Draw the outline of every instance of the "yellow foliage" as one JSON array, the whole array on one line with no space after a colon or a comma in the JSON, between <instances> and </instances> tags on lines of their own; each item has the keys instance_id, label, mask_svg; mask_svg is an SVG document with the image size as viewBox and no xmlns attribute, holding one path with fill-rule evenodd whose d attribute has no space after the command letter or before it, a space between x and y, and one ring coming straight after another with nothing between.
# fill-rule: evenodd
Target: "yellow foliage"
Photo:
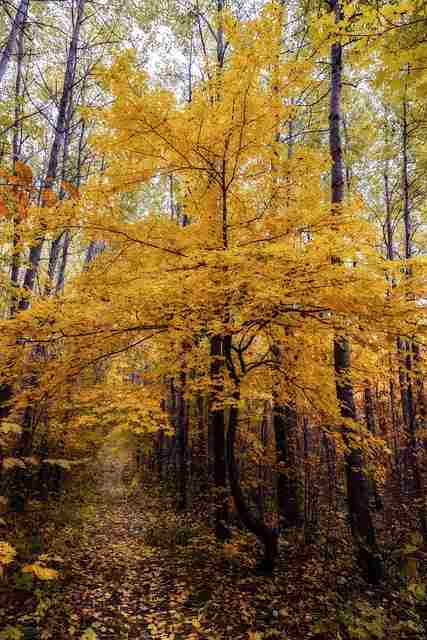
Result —
<instances>
[{"instance_id":1,"label":"yellow foliage","mask_svg":"<svg viewBox=\"0 0 427 640\"><path fill-rule=\"evenodd\" d=\"M14 560L16 554L16 550L7 542L0 542L0 565L4 565L9 564Z\"/></svg>"},{"instance_id":2,"label":"yellow foliage","mask_svg":"<svg viewBox=\"0 0 427 640\"><path fill-rule=\"evenodd\" d=\"M109 96L109 107L83 113L94 118L93 148L105 159L105 171L93 177L81 192L65 181L61 186L69 197L62 203L50 188L42 190L43 207L30 209L37 222L32 232L36 238L41 226L53 234L70 224L79 232L81 244L103 240L106 249L80 273L70 278L63 298L34 299L30 308L11 320L1 320L0 351L12 361L7 373L22 391L16 393L15 408L20 411L31 403L46 402L48 418L67 446L80 455L109 436L112 443L145 437L161 427L168 434L173 428L160 402L165 395L165 381L186 373L186 394L212 392L210 341L213 335L232 336L234 366L241 382L240 409L252 401L271 401L273 387L283 402L295 401L304 413L332 425L345 425L354 443L377 453L384 444L348 420L343 423L336 399L336 378L332 361L333 336L342 335L351 339L356 367L347 377L359 391L368 379L381 379L396 335L409 335L424 313L413 301L425 296L425 266L419 258L412 261L414 298L409 299L401 262L388 263L377 253L378 230L367 221L368 205L355 188L337 211L331 210L329 187L325 178L331 167L330 153L319 145L294 142L291 154L283 142L290 122L296 117L298 99L308 86L316 92L322 85L314 59L334 42L358 39L358 30L381 26L385 14L364 6L355 14L354 2L343 2L343 18L337 23L329 10L310 23L311 45L316 54L290 58L283 54L282 30L287 10L277 2L268 2L257 18L237 23L231 14L224 15L224 30L232 53L223 68L194 84L191 102L181 102L174 92L162 87L136 65L135 53L127 50L107 69L97 69L98 80ZM15 188L33 183L31 171L18 163L15 177L0 193L0 211L16 208ZM376 49L375 72L387 61L387 74L378 71L377 84L400 81L402 58L394 60L383 46ZM225 373L217 404L231 405L232 376ZM35 341L47 344L50 357L29 357ZM360 137L365 145L375 141L375 132L365 127ZM401 14L413 11L413 4L402 2L392 6ZM6 458L4 468L25 465L25 461ZM70 468L71 461L53 458L45 461ZM37 374L37 385L21 386L21 381ZM287 356L281 364L272 351L276 347ZM173 190L173 212L166 203L169 187ZM338 254L342 258L339 266L330 259ZM371 47L363 55L374 55Z\"/></svg>"},{"instance_id":3,"label":"yellow foliage","mask_svg":"<svg viewBox=\"0 0 427 640\"><path fill-rule=\"evenodd\" d=\"M22 459L9 457L8 458L4 458L2 462L2 466L4 470L8 470L16 468L26 468L26 464L25 463Z\"/></svg>"},{"instance_id":4,"label":"yellow foliage","mask_svg":"<svg viewBox=\"0 0 427 640\"><path fill-rule=\"evenodd\" d=\"M38 562L36 562L31 564L25 565L21 568L24 573L30 573L39 579L45 581L57 579L59 575L58 571L44 566L44 565Z\"/></svg>"}]
</instances>

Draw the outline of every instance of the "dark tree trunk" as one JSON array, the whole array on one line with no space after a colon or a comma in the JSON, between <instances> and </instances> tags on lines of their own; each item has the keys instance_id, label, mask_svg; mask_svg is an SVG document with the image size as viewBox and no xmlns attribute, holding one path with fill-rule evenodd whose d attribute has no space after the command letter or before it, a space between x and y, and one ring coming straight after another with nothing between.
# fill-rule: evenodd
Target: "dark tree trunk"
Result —
<instances>
[{"instance_id":1,"label":"dark tree trunk","mask_svg":"<svg viewBox=\"0 0 427 640\"><path fill-rule=\"evenodd\" d=\"M19 161L21 156L22 138L22 121L21 117L22 113L23 79L24 47L24 38L26 17L24 15L17 40L17 64L15 88L15 119L13 131L12 149L13 151L13 166L15 171L17 161ZM13 248L11 270L12 298L11 302L10 315L11 318L15 317L18 298L18 290L21 252L19 247L21 238L20 218L16 215L13 220L14 229L13 240Z\"/></svg>"},{"instance_id":2,"label":"dark tree trunk","mask_svg":"<svg viewBox=\"0 0 427 640\"><path fill-rule=\"evenodd\" d=\"M64 281L65 270L67 261L69 244L69 233L67 229L66 231L61 231L51 243L50 247L48 265L48 280L45 287L45 295L49 296L53 290L56 292L61 291ZM71 126L74 108L73 101L73 89L71 88L68 99L68 103L64 125L64 132L61 177L63 181L66 179L67 168L71 135ZM62 261L58 275L58 281L54 288L55 275L61 252L61 239L64 238L62 245ZM65 193L61 184L61 187L59 195L60 199L64 199ZM75 75L75 68L73 72L73 78Z\"/></svg>"},{"instance_id":3,"label":"dark tree trunk","mask_svg":"<svg viewBox=\"0 0 427 640\"><path fill-rule=\"evenodd\" d=\"M217 335L211 338L211 363L210 372L213 386L210 401L210 415L213 443L213 471L215 495L215 531L216 537L220 540L226 540L231 536L228 528L229 516L227 484L226 469L225 440L225 415L222 397L223 387L222 377L223 373L223 336Z\"/></svg>"},{"instance_id":4,"label":"dark tree trunk","mask_svg":"<svg viewBox=\"0 0 427 640\"><path fill-rule=\"evenodd\" d=\"M303 522L303 516L299 499L298 464L297 448L298 418L295 404L291 402L283 403L280 398L280 388L277 380L273 387L273 428L275 436L276 458L279 469L277 488L279 530L285 530L291 527L301 526ZM284 368L290 366L290 362L284 362L286 355L278 345L273 345L272 352L278 364Z\"/></svg>"},{"instance_id":5,"label":"dark tree trunk","mask_svg":"<svg viewBox=\"0 0 427 640\"><path fill-rule=\"evenodd\" d=\"M375 435L375 417L374 404L370 387L367 385L364 390L364 406L366 423L368 431L373 435ZM371 477L369 484L370 492L373 498L376 510L381 510L383 506L382 500L375 479Z\"/></svg>"},{"instance_id":6,"label":"dark tree trunk","mask_svg":"<svg viewBox=\"0 0 427 640\"><path fill-rule=\"evenodd\" d=\"M277 493L278 499L279 527L282 531L292 527L301 526L302 520L298 492L296 443L298 423L296 410L294 406L282 404L276 398L273 405L273 424L276 446L276 457L279 468Z\"/></svg>"},{"instance_id":7,"label":"dark tree trunk","mask_svg":"<svg viewBox=\"0 0 427 640\"><path fill-rule=\"evenodd\" d=\"M244 526L257 537L264 546L264 557L258 568L263 572L270 573L274 570L278 554L278 531L270 528L260 519L255 517L250 511L240 484L238 465L235 454L235 448L238 425L240 393L240 381L233 362L232 353L232 339L231 335L226 335L223 340L224 359L231 379L234 385L234 389L230 399L232 403L230 407L226 444L227 444L227 464L230 487L238 515Z\"/></svg>"},{"instance_id":8,"label":"dark tree trunk","mask_svg":"<svg viewBox=\"0 0 427 640\"><path fill-rule=\"evenodd\" d=\"M414 382L416 371L417 346L414 337L404 342L404 367L405 384L402 392L405 396L406 411L405 424L408 440L409 463L412 474L412 489L417 507L420 526L425 541L427 544L427 517L426 502L422 474L420 470L418 458L417 419L417 396L422 385L422 380ZM408 117L408 104L406 94L403 100L402 119L402 179L403 201L403 215L405 235L405 259L410 260L413 256L412 221L409 168L409 140ZM406 273L408 280L412 277L411 268L407 266ZM405 82L409 81L409 65Z\"/></svg>"},{"instance_id":9,"label":"dark tree trunk","mask_svg":"<svg viewBox=\"0 0 427 640\"><path fill-rule=\"evenodd\" d=\"M80 30L83 19L83 13L85 4L85 0L79 0L76 18L68 54L63 86L55 127L54 137L50 153L45 184L45 188L51 188L57 175L58 166L61 146L63 142L65 134L66 117L74 83L77 59L77 52ZM33 292L44 243L44 234L35 245L31 246L29 258L29 265L26 271L24 279L24 288L29 292ZM30 303L30 299L27 294L19 302L19 309L27 309Z\"/></svg>"},{"instance_id":10,"label":"dark tree trunk","mask_svg":"<svg viewBox=\"0 0 427 640\"><path fill-rule=\"evenodd\" d=\"M65 283L65 276L68 260L69 248L71 239L69 229L65 230L62 252L62 256L55 290L55 294L58 295L63 292ZM79 189L82 177L83 148L85 131L85 123L82 122L78 148L78 153L76 173L76 187ZM63 180L66 176L66 162L68 159L68 150L64 149L63 160ZM69 134L67 138L69 142ZM69 133L69 127L68 129L68 135Z\"/></svg>"},{"instance_id":11,"label":"dark tree trunk","mask_svg":"<svg viewBox=\"0 0 427 640\"><path fill-rule=\"evenodd\" d=\"M193 463L192 468L194 476L198 480L200 490L206 490L208 482L207 453L207 439L205 413L205 400L203 394L197 391L195 399L195 411L196 431L194 441Z\"/></svg>"},{"instance_id":12,"label":"dark tree trunk","mask_svg":"<svg viewBox=\"0 0 427 640\"><path fill-rule=\"evenodd\" d=\"M263 520L265 515L267 494L267 489L268 475L265 463L261 460L258 471L258 486L257 499L260 519ZM266 403L263 410L260 427L260 440L263 452L266 452L268 448L269 438L269 427L268 404Z\"/></svg>"},{"instance_id":13,"label":"dark tree trunk","mask_svg":"<svg viewBox=\"0 0 427 640\"><path fill-rule=\"evenodd\" d=\"M383 575L383 567L378 551L374 529L369 506L369 493L365 473L362 453L351 440L348 426L344 425L342 429L344 441L347 448L345 456L345 465L350 523L359 563L365 577L370 583L378 583ZM331 201L334 212L337 216L344 196L344 178L341 133L342 48L340 42L334 42L331 48L331 87L329 120L330 142L330 152L332 160L331 185ZM349 340L343 335L336 335L334 341L334 361L337 396L343 418L357 422L357 416L350 376L351 368L351 354ZM339 0L330 0L330 7L338 23L341 16L341 8ZM341 260L337 257L333 261L339 264Z\"/></svg>"},{"instance_id":14,"label":"dark tree trunk","mask_svg":"<svg viewBox=\"0 0 427 640\"><path fill-rule=\"evenodd\" d=\"M328 520L330 522L337 509L337 478L336 459L335 442L324 432L321 437L321 447L323 447L327 469L328 497L329 506L328 513L329 513Z\"/></svg>"},{"instance_id":15,"label":"dark tree trunk","mask_svg":"<svg viewBox=\"0 0 427 640\"><path fill-rule=\"evenodd\" d=\"M154 458L155 456L155 468L159 485L161 485L163 480L164 470L164 457L165 437L164 430L162 425L160 425L156 440ZM160 407L162 411L166 411L166 402L163 398L160 403Z\"/></svg>"},{"instance_id":16,"label":"dark tree trunk","mask_svg":"<svg viewBox=\"0 0 427 640\"><path fill-rule=\"evenodd\" d=\"M318 507L319 499L319 481L316 482L315 473L319 466L315 464L313 453L313 434L310 428L308 419L304 416L303 425L303 445L304 467L304 539L306 544L312 544L317 538L319 519L319 511Z\"/></svg>"},{"instance_id":17,"label":"dark tree trunk","mask_svg":"<svg viewBox=\"0 0 427 640\"><path fill-rule=\"evenodd\" d=\"M177 426L176 431L177 435L178 455L178 494L177 507L178 511L183 511L187 509L188 505L188 408L187 401L185 397L186 383L186 374L182 370L179 377L179 385L177 389L177 403L178 407L177 418Z\"/></svg>"},{"instance_id":18,"label":"dark tree trunk","mask_svg":"<svg viewBox=\"0 0 427 640\"><path fill-rule=\"evenodd\" d=\"M77 51L80 29L82 23L85 0L78 0L78 10L68 53L63 85L54 134L44 186L50 189L56 177L61 146L64 138L67 110L70 102L75 75L77 56ZM29 265L26 270L24 280L24 286L28 295L20 297L17 306L18 310L26 310L30 304L30 297L28 293L33 291L41 257L44 241L44 234L35 245L31 246L29 257ZM31 455L34 432L37 422L35 418L35 407L30 402L25 409L22 425L22 433L16 448L16 454L20 456L24 450L26 455ZM15 475L13 495L21 503L16 505L20 509L24 507L27 494L23 492L20 499L19 494L22 486L21 478L24 474L18 469ZM45 358L45 349L37 346L33 351L31 358L36 359ZM37 376L33 374L25 383L34 388L37 384ZM12 396L12 389L5 389L4 394ZM3 403L3 409L8 406Z\"/></svg>"},{"instance_id":19,"label":"dark tree trunk","mask_svg":"<svg viewBox=\"0 0 427 640\"><path fill-rule=\"evenodd\" d=\"M10 36L0 62L0 82L10 58L16 39L17 43L17 66L15 88L15 118L12 149L13 147L13 165L20 158L21 138L21 125L20 116L21 112L22 80L22 69L24 57L24 27L28 11L29 0L21 0L12 28ZM20 241L19 220L15 217L14 222L13 249L11 271L11 281L12 287L16 290L19 280L20 252L18 247ZM0 384L0 423L10 415L10 403L13 397L13 388L8 382ZM13 318L16 312L17 294L13 292L11 301L10 316Z\"/></svg>"}]
</instances>

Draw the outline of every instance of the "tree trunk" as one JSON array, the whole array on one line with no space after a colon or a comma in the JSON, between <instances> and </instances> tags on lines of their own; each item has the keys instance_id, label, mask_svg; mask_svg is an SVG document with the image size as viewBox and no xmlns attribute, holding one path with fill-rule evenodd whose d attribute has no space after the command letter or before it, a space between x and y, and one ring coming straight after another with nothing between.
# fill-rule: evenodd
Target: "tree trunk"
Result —
<instances>
[{"instance_id":1,"label":"tree trunk","mask_svg":"<svg viewBox=\"0 0 427 640\"><path fill-rule=\"evenodd\" d=\"M75 75L77 56L77 50L80 28L82 23L85 0L79 0L76 20L68 53L63 86L58 112L55 129L44 186L50 189L56 177L60 151L65 131L66 116L72 92ZM29 265L26 270L24 281L24 285L27 295L20 297L17 307L20 311L28 308L30 304L30 298L28 293L33 291L41 257L44 241L43 235L36 244L30 248ZM32 451L32 445L34 433L37 422L35 418L35 406L30 402L25 409L22 426L22 433L16 447L17 455L22 455L21 451L25 451L25 455L30 455ZM45 347L36 347L30 356L35 359L45 357ZM33 373L25 383L31 387L37 387L37 377ZM19 494L19 481L14 491L15 497ZM12 391L9 387L4 393L12 397ZM24 508L26 494L22 493L22 499ZM18 480L21 476L18 470L17 474ZM3 404L3 408L7 405Z\"/></svg>"},{"instance_id":2,"label":"tree trunk","mask_svg":"<svg viewBox=\"0 0 427 640\"><path fill-rule=\"evenodd\" d=\"M220 540L224 540L229 539L230 533L228 528L229 516L226 470L225 439L225 413L222 399L223 385L222 381L223 357L223 338L219 335L211 337L211 363L210 372L213 388L211 392L209 418L210 418L213 442L213 471L215 495L215 535Z\"/></svg>"},{"instance_id":3,"label":"tree trunk","mask_svg":"<svg viewBox=\"0 0 427 640\"><path fill-rule=\"evenodd\" d=\"M188 466L187 462L188 454L188 410L187 401L185 397L186 383L186 375L184 371L180 371L179 384L177 391L177 402L178 406L177 425L176 430L177 434L178 452L178 491L177 510L182 511L186 510L188 506Z\"/></svg>"},{"instance_id":4,"label":"tree trunk","mask_svg":"<svg viewBox=\"0 0 427 640\"><path fill-rule=\"evenodd\" d=\"M76 19L68 53L62 92L55 127L54 137L51 149L45 182L45 188L51 188L57 175L60 151L64 138L67 113L74 83L77 59L77 52L80 30L83 19L83 13L85 4L85 0L79 0ZM32 246L30 250L29 261L30 264L26 271L24 279L24 287L28 293L34 290L36 277L38 270L45 238L43 234L36 244ZM22 297L19 303L19 310L27 309L30 303L29 295Z\"/></svg>"},{"instance_id":5,"label":"tree trunk","mask_svg":"<svg viewBox=\"0 0 427 640\"><path fill-rule=\"evenodd\" d=\"M65 270L68 257L69 239L69 232L67 230L59 233L57 237L52 240L49 253L48 268L48 280L45 287L45 295L49 296L53 290L57 292L62 290L65 274ZM69 150L71 135L71 126L73 114L73 90L71 89L68 100L68 104L64 126L64 134L61 177L63 181L66 179L67 167L69 156ZM61 241L63 237L62 250L62 259L58 276L57 284L54 288L55 275L61 251ZM61 185L59 197L63 199L65 194ZM74 69L73 75L76 74ZM79 146L79 154L80 152L80 144Z\"/></svg>"},{"instance_id":6,"label":"tree trunk","mask_svg":"<svg viewBox=\"0 0 427 640\"><path fill-rule=\"evenodd\" d=\"M367 383L364 390L364 404L365 418L368 431L373 435L375 435L375 419L374 404L370 387ZM370 488L370 492L373 498L376 510L381 510L383 507L382 501L375 479L371 477L369 481Z\"/></svg>"},{"instance_id":7,"label":"tree trunk","mask_svg":"<svg viewBox=\"0 0 427 640\"><path fill-rule=\"evenodd\" d=\"M233 394L233 399L234 403L230 409L229 423L227 434L227 462L231 492L234 500L239 517L248 530L255 535L264 546L264 556L263 560L259 566L259 569L268 573L274 570L278 553L278 533L274 530L266 526L261 520L256 518L250 511L241 488L235 455L235 444L238 422L238 404L240 397L238 387Z\"/></svg>"},{"instance_id":8,"label":"tree trunk","mask_svg":"<svg viewBox=\"0 0 427 640\"><path fill-rule=\"evenodd\" d=\"M282 404L275 397L273 407L273 424L276 446L276 459L279 466L279 471L277 493L278 497L279 529L284 530L291 527L302 526L302 516L299 503L298 488L296 445L298 423L296 410L294 406Z\"/></svg>"},{"instance_id":9,"label":"tree trunk","mask_svg":"<svg viewBox=\"0 0 427 640\"><path fill-rule=\"evenodd\" d=\"M262 459L258 465L258 483L257 500L260 519L264 521L266 506L267 492L268 474L266 466ZM266 453L268 448L269 438L269 420L268 413L269 407L268 403L265 403L262 414L260 426L260 440L263 452Z\"/></svg>"},{"instance_id":10,"label":"tree trunk","mask_svg":"<svg viewBox=\"0 0 427 640\"><path fill-rule=\"evenodd\" d=\"M415 373L414 364L417 349L414 338L404 341L404 361L403 365L405 380L404 392L406 406L405 425L408 438L409 456L409 462L412 474L412 488L417 507L420 526L425 542L427 542L427 519L426 502L421 471L419 467L417 433L417 391L422 385L422 381L416 383L416 389L414 390L413 378ZM408 120L408 104L406 94L403 100L402 117L402 178L403 200L403 215L405 235L405 257L408 261L413 257L412 224L409 170L409 143ZM409 281L412 277L411 268L407 266L406 275ZM409 64L406 80L406 87L409 77Z\"/></svg>"},{"instance_id":11,"label":"tree trunk","mask_svg":"<svg viewBox=\"0 0 427 640\"><path fill-rule=\"evenodd\" d=\"M351 530L356 547L359 564L366 579L372 583L378 583L383 575L383 568L379 555L369 505L369 493L365 475L363 457L360 449L356 448L349 437L348 426L342 425L343 438L347 449L345 456L345 469ZM331 202L335 214L339 215L339 209L344 197L344 178L341 133L342 48L340 42L334 42L331 48L331 86L329 119L330 143L330 152L332 160L331 185ZM357 415L350 375L351 371L351 353L349 341L344 335L336 335L334 341L334 362L337 397L343 418L357 421ZM330 6L335 16L336 23L341 19L341 8L339 0L330 0ZM339 257L334 259L335 264L340 262Z\"/></svg>"},{"instance_id":12,"label":"tree trunk","mask_svg":"<svg viewBox=\"0 0 427 640\"><path fill-rule=\"evenodd\" d=\"M195 399L195 407L196 431L194 440L193 473L195 478L199 484L199 490L202 491L206 490L208 477L207 460L207 446L205 412L205 403L204 396L201 392L197 392Z\"/></svg>"},{"instance_id":13,"label":"tree trunk","mask_svg":"<svg viewBox=\"0 0 427 640\"><path fill-rule=\"evenodd\" d=\"M22 22L17 40L17 63L15 89L15 108L12 146L13 154L13 166L15 172L16 162L20 160L22 143L22 124L21 115L22 111L23 79L24 45L24 36L26 15L22 18ZM20 220L19 216L15 216L13 220L14 229L13 240L13 248L11 270L11 282L13 291L10 310L10 318L15 317L18 298L18 291L21 251L19 247L21 237Z\"/></svg>"},{"instance_id":14,"label":"tree trunk","mask_svg":"<svg viewBox=\"0 0 427 640\"><path fill-rule=\"evenodd\" d=\"M16 13L6 45L0 57L0 85L4 76L10 61L20 30L22 30L28 14L29 0L21 0Z\"/></svg>"}]
</instances>

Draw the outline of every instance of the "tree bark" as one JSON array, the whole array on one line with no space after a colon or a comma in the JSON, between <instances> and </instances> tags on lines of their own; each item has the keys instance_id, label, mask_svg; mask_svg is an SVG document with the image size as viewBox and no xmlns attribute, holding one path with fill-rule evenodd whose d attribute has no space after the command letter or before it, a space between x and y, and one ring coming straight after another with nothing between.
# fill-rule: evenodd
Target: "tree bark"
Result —
<instances>
[{"instance_id":1,"label":"tree bark","mask_svg":"<svg viewBox=\"0 0 427 640\"><path fill-rule=\"evenodd\" d=\"M278 532L266 526L262 520L256 518L250 511L240 485L238 470L235 455L235 445L238 423L238 404L240 397L238 388L236 388L233 394L233 404L230 409L229 423L227 434L227 462L231 492L234 500L239 517L248 530L255 535L264 546L264 557L258 569L269 573L274 570L278 554Z\"/></svg>"},{"instance_id":2,"label":"tree bark","mask_svg":"<svg viewBox=\"0 0 427 640\"><path fill-rule=\"evenodd\" d=\"M26 15L24 15L17 40L17 62L15 88L15 108L12 147L14 172L16 167L16 163L20 160L22 141L22 122L21 118L22 108L23 82L24 42L24 38ZM20 220L19 216L15 216L13 222L14 227L13 242L13 248L11 270L11 282L13 291L10 310L10 318L15 317L18 298L17 293L18 289L21 253L19 247L21 237Z\"/></svg>"},{"instance_id":3,"label":"tree bark","mask_svg":"<svg viewBox=\"0 0 427 640\"><path fill-rule=\"evenodd\" d=\"M53 141L49 158L45 183L45 188L51 188L56 178L58 167L60 151L64 138L67 113L74 83L77 59L77 50L81 25L83 20L83 16L85 0L78 0L77 14L68 53L62 92L58 110ZM24 287L27 292L33 292L45 238L43 234L37 243L30 248L29 262L30 264L26 271L24 279ZM27 294L19 302L19 309L23 310L28 308L30 303L30 299Z\"/></svg>"},{"instance_id":4,"label":"tree bark","mask_svg":"<svg viewBox=\"0 0 427 640\"><path fill-rule=\"evenodd\" d=\"M257 568L261 571L268 573L273 573L278 555L278 531L267 526L260 518L256 518L250 511L240 484L239 472L235 454L235 447L238 425L240 393L240 381L232 357L232 335L226 335L223 340L224 358L227 369L234 388L231 394L231 402L226 442L227 446L227 467L231 492L240 520L249 531L255 535L264 546L264 558Z\"/></svg>"},{"instance_id":5,"label":"tree bark","mask_svg":"<svg viewBox=\"0 0 427 640\"><path fill-rule=\"evenodd\" d=\"M374 403L371 390L367 383L364 390L364 407L366 424L369 433L375 436L375 418ZM381 510L383 506L381 496L378 490L377 484L374 478L371 476L369 480L370 492L373 497L376 510Z\"/></svg>"},{"instance_id":6,"label":"tree bark","mask_svg":"<svg viewBox=\"0 0 427 640\"><path fill-rule=\"evenodd\" d=\"M211 338L211 359L210 374L213 388L210 397L210 409L209 414L213 443L213 472L215 495L215 535L220 540L227 540L230 536L228 525L229 519L229 514L226 469L225 440L225 415L222 396L223 388L222 378L223 372L223 336L217 335Z\"/></svg>"},{"instance_id":7,"label":"tree bark","mask_svg":"<svg viewBox=\"0 0 427 640\"><path fill-rule=\"evenodd\" d=\"M5 74L11 58L20 30L22 30L28 14L29 0L21 0L14 18L7 42L0 58L0 85Z\"/></svg>"},{"instance_id":8,"label":"tree bark","mask_svg":"<svg viewBox=\"0 0 427 640\"><path fill-rule=\"evenodd\" d=\"M280 530L286 530L287 528L301 526L302 518L299 501L296 457L296 442L298 422L295 406L280 403L276 397L273 406L273 423L276 445L276 459L279 466L279 471L277 491L278 500L279 526Z\"/></svg>"},{"instance_id":9,"label":"tree bark","mask_svg":"<svg viewBox=\"0 0 427 640\"><path fill-rule=\"evenodd\" d=\"M185 397L186 383L186 375L184 371L181 371L179 377L179 384L177 390L177 402L178 406L177 425L176 429L177 433L178 455L178 491L177 510L182 511L186 510L188 506L188 410L187 401Z\"/></svg>"},{"instance_id":10,"label":"tree bark","mask_svg":"<svg viewBox=\"0 0 427 640\"><path fill-rule=\"evenodd\" d=\"M383 575L383 569L378 550L369 504L369 493L364 468L362 451L352 443L348 427L343 424L342 433L346 447L345 466L349 512L352 535L356 546L358 562L366 579L372 583L378 583ZM331 185L331 202L335 214L339 216L339 210L344 198L344 175L342 151L341 129L342 53L342 46L338 41L331 45L331 85L329 118L330 152L332 160ZM351 356L350 343L343 333L334 337L334 365L336 377L336 389L342 417L357 422L357 416L352 385L350 380L351 366ZM330 0L331 10L334 14L337 23L341 17L341 8L339 0ZM336 263L340 263L339 257L332 260Z\"/></svg>"},{"instance_id":11,"label":"tree bark","mask_svg":"<svg viewBox=\"0 0 427 640\"><path fill-rule=\"evenodd\" d=\"M412 474L412 486L417 508L420 526L425 542L427 542L427 516L426 503L422 475L419 467L418 456L417 427L417 391L422 385L422 381L415 383L418 388L414 389L414 361L418 347L413 338L405 341L399 340L404 345L403 354L403 363L404 387L401 386L402 400L404 410L405 424L408 439L409 455L409 462ZM402 107L402 177L405 256L406 260L410 260L413 256L412 221L409 170L409 143L408 120L408 102L405 94ZM410 280L412 275L410 266L406 267L406 277ZM406 88L409 78L409 64L406 80Z\"/></svg>"},{"instance_id":12,"label":"tree bark","mask_svg":"<svg viewBox=\"0 0 427 640\"><path fill-rule=\"evenodd\" d=\"M68 53L63 86L53 141L49 158L47 173L44 186L49 189L56 178L60 151L64 136L67 111L71 97L75 74L77 55L77 50L80 28L82 23L85 0L79 0L76 20ZM30 250L29 265L26 270L24 280L24 288L27 294L19 298L18 310L26 310L30 304L30 298L28 294L33 291L41 257L44 241L44 234ZM35 407L31 402L25 407L22 425L22 432L16 448L17 455L23 455L19 452L25 451L25 455L30 455L32 451L32 445L34 433L37 424ZM44 358L46 352L44 348L39 346L34 349L31 355L32 359ZM32 374L25 383L30 387L37 387L37 374ZM6 384L9 388L4 390L4 394L11 398L13 393L10 385ZM15 496L19 493L19 481L16 487ZM19 508L24 507L25 502L23 493L22 499L24 504L19 504ZM18 470L16 477L20 479L22 475ZM3 410L8 405L3 403Z\"/></svg>"}]
</instances>

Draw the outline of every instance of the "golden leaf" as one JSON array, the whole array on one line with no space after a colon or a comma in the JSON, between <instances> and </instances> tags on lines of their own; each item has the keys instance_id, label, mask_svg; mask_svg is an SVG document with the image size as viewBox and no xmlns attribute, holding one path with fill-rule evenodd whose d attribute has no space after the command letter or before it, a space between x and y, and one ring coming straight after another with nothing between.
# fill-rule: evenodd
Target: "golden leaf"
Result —
<instances>
[{"instance_id":1,"label":"golden leaf","mask_svg":"<svg viewBox=\"0 0 427 640\"><path fill-rule=\"evenodd\" d=\"M26 468L25 462L23 460L16 458L8 457L10 458L4 458L2 465L4 470L5 469L22 468Z\"/></svg>"},{"instance_id":2,"label":"golden leaf","mask_svg":"<svg viewBox=\"0 0 427 640\"><path fill-rule=\"evenodd\" d=\"M41 193L43 206L47 207L51 207L55 205L58 201L58 197L57 196L52 189L48 188L44 188Z\"/></svg>"},{"instance_id":3,"label":"golden leaf","mask_svg":"<svg viewBox=\"0 0 427 640\"><path fill-rule=\"evenodd\" d=\"M23 572L28 573L32 573L36 577L41 580L52 580L58 578L59 574L56 570L45 567L36 561L34 564L25 565L22 569Z\"/></svg>"},{"instance_id":4,"label":"golden leaf","mask_svg":"<svg viewBox=\"0 0 427 640\"><path fill-rule=\"evenodd\" d=\"M6 565L13 561L16 554L16 550L8 543L4 542L0 542L0 564Z\"/></svg>"}]
</instances>

